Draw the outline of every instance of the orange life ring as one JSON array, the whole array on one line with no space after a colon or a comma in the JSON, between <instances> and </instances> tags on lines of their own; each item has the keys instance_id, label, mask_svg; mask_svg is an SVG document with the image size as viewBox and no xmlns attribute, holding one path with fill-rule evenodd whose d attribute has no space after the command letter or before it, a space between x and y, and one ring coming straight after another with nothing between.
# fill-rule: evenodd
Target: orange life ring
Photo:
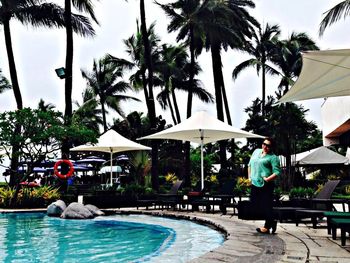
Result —
<instances>
[{"instance_id":1,"label":"orange life ring","mask_svg":"<svg viewBox=\"0 0 350 263\"><path fill-rule=\"evenodd\" d=\"M74 168L72 162L66 159L64 159L56 162L54 166L54 173L58 178L63 179L67 179L72 176L74 172ZM58 171L58 167L63 163L67 164L70 168L67 174L62 174Z\"/></svg>"}]
</instances>

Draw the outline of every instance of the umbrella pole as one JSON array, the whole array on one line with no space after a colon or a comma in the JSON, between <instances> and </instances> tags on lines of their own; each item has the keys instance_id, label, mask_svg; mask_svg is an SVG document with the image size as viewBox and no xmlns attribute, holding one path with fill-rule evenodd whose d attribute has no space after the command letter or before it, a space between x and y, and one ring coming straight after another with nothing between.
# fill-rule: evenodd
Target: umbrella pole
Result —
<instances>
[{"instance_id":1,"label":"umbrella pole","mask_svg":"<svg viewBox=\"0 0 350 263\"><path fill-rule=\"evenodd\" d=\"M200 139L201 137L201 190L205 189L204 188L204 169L203 154L203 142L204 132L201 128L200 132L201 136Z\"/></svg>"},{"instance_id":2,"label":"umbrella pole","mask_svg":"<svg viewBox=\"0 0 350 263\"><path fill-rule=\"evenodd\" d=\"M112 171L113 169L112 164L112 160L113 152L111 148L110 157L110 185L112 186L113 185L112 180Z\"/></svg>"}]
</instances>

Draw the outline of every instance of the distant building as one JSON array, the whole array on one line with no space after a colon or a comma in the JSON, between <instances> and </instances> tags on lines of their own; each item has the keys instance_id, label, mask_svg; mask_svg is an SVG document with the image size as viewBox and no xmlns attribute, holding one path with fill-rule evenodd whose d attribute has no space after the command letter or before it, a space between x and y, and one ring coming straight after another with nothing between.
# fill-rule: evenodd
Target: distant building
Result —
<instances>
[{"instance_id":1,"label":"distant building","mask_svg":"<svg viewBox=\"0 0 350 263\"><path fill-rule=\"evenodd\" d=\"M337 144L350 147L350 96L343 97L337 97L327 98L323 104L321 108L321 112L323 129L323 145L326 146Z\"/></svg>"}]
</instances>

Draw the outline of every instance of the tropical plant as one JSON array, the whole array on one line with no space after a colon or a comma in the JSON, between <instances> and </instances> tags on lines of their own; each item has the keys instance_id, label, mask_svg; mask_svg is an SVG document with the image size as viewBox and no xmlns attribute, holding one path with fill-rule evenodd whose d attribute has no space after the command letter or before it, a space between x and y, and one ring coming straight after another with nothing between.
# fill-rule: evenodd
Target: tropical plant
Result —
<instances>
[{"instance_id":1,"label":"tropical plant","mask_svg":"<svg viewBox=\"0 0 350 263\"><path fill-rule=\"evenodd\" d=\"M11 201L15 195L16 189L14 188L0 188L0 207L47 207L51 203L59 199L61 195L57 188L50 186L44 186L36 188L22 188L19 190L18 197L15 203L11 203Z\"/></svg>"},{"instance_id":2,"label":"tropical plant","mask_svg":"<svg viewBox=\"0 0 350 263\"><path fill-rule=\"evenodd\" d=\"M297 198L311 198L313 197L315 192L313 188L306 187L308 188L302 187L294 187L296 188L292 188L289 192L289 197L290 199Z\"/></svg>"},{"instance_id":3,"label":"tropical plant","mask_svg":"<svg viewBox=\"0 0 350 263\"><path fill-rule=\"evenodd\" d=\"M12 88L7 79L4 75L3 77L2 71L0 68L0 94L7 90L11 89Z\"/></svg>"},{"instance_id":4,"label":"tropical plant","mask_svg":"<svg viewBox=\"0 0 350 263\"><path fill-rule=\"evenodd\" d=\"M20 156L29 163L27 171L23 176L19 176L16 170L11 172L16 175L14 184L16 188L15 200L19 189L20 182L25 181L28 176L32 173L35 166L45 159L46 155L54 152L60 149L62 141L67 138L78 144L89 142L87 141L95 142L97 134L90 130L80 124L75 123L67 127L64 125L62 113L50 110L46 111L32 110L28 108L11 112L5 112L0 114L0 148L6 149L10 146L14 144L18 145L18 149L15 154L16 160ZM22 128L19 133L14 133L17 123L21 123ZM12 156L11 152L6 151L7 157L11 160Z\"/></svg>"},{"instance_id":5,"label":"tropical plant","mask_svg":"<svg viewBox=\"0 0 350 263\"><path fill-rule=\"evenodd\" d=\"M228 47L235 49L243 49L247 45L245 40L252 37L253 25L258 25L258 23L249 13L247 8L254 8L255 6L254 2L249 0L245 1L226 1L211 0L203 2L203 12L205 15L201 16L202 29L205 36L205 45L207 50L211 49L212 66L214 81L217 116L219 120L224 121L224 105L228 124L232 125L226 93L222 69L223 66L221 56L221 51L223 50L227 51ZM226 141L220 141L220 162L223 169L227 169L226 152Z\"/></svg>"},{"instance_id":6,"label":"tropical plant","mask_svg":"<svg viewBox=\"0 0 350 263\"><path fill-rule=\"evenodd\" d=\"M144 185L145 181L145 176L150 172L151 168L151 163L149 159L149 154L144 151L140 151L135 153L130 154L130 164L132 167L131 174L134 174L135 181L142 185Z\"/></svg>"},{"instance_id":7,"label":"tropical plant","mask_svg":"<svg viewBox=\"0 0 350 263\"><path fill-rule=\"evenodd\" d=\"M278 41L276 45L275 54L272 56L271 61L278 66L280 72L281 80L278 87L279 91L276 92L277 98L279 98L286 93L299 75L301 71L302 63L302 57L301 55L303 51L312 50L317 50L319 49L315 42L305 33L297 33L293 32L287 39ZM288 175L289 173L289 178L293 178L291 168L292 143L291 139L295 138L290 134L290 130L285 130L286 133L280 137L281 139L280 144L285 146L286 166ZM285 120L289 120L293 110L291 104L287 103L284 105L279 105L280 110L284 112ZM291 128L292 122L287 122L287 127Z\"/></svg>"},{"instance_id":8,"label":"tropical plant","mask_svg":"<svg viewBox=\"0 0 350 263\"><path fill-rule=\"evenodd\" d=\"M241 72L249 67L255 67L259 76L261 70L262 86L262 94L261 98L262 102L262 111L264 116L265 97L266 91L266 73L269 73L275 75L279 73L271 65L267 64L271 58L273 54L275 48L275 44L280 34L280 29L278 25L271 25L267 23L263 30L260 25L252 34L252 43L248 43L245 48L245 51L253 57L245 61L236 66L232 73L232 78L236 79Z\"/></svg>"},{"instance_id":9,"label":"tropical plant","mask_svg":"<svg viewBox=\"0 0 350 263\"><path fill-rule=\"evenodd\" d=\"M72 6L77 9L80 13L82 12L87 13L98 25L98 22L94 14L93 6L91 0L64 0L64 22L66 30L66 51L65 74L65 109L64 113L65 121L65 125L70 125L72 116L72 100L73 78L73 59L74 55L73 50L74 50L73 39L73 32L77 33L84 37L93 36L95 33L87 17L80 15L79 16L84 22L85 20L85 25L78 28L74 25L74 22L72 18ZM68 156L70 146L68 140L64 140L62 144L62 155Z\"/></svg>"},{"instance_id":10,"label":"tropical plant","mask_svg":"<svg viewBox=\"0 0 350 263\"><path fill-rule=\"evenodd\" d=\"M35 27L43 26L51 28L52 27L63 27L66 25L65 20L65 11L58 5L51 3L46 3L42 0L19 0L15 1L11 0L0 0L0 22L4 28L4 36L7 52L9 67L11 82L18 109L23 109L23 103L19 84L18 82L16 66L14 56L12 45L10 25L11 19L15 19L25 25L31 25ZM92 29L88 20L81 16L71 14L66 17L70 18L72 31L85 34L88 30Z\"/></svg>"},{"instance_id":11,"label":"tropical plant","mask_svg":"<svg viewBox=\"0 0 350 263\"><path fill-rule=\"evenodd\" d=\"M286 39L277 41L275 50L274 48L274 53L271 57L271 61L278 66L281 78L281 80L279 84L279 88L282 94L281 95L285 94L289 90L290 86L294 84L295 79L299 76L302 66L302 52L306 51L315 50L319 50L319 49L315 42L305 33L299 33L294 32Z\"/></svg>"},{"instance_id":12,"label":"tropical plant","mask_svg":"<svg viewBox=\"0 0 350 263\"><path fill-rule=\"evenodd\" d=\"M38 104L38 107L37 108L41 111L45 111L52 110L56 107L53 104L49 103L45 104L45 101L41 98Z\"/></svg>"},{"instance_id":13,"label":"tropical plant","mask_svg":"<svg viewBox=\"0 0 350 263\"><path fill-rule=\"evenodd\" d=\"M140 101L136 98L121 94L132 88L128 83L118 79L123 77L123 66L118 65L110 60L110 56L107 55L99 60L98 61L94 60L93 64L93 68L91 72L85 70L81 70L83 78L87 81L87 87L93 96L91 99L84 102L88 104L98 96L102 111L103 122L104 132L108 129L106 117L106 106L112 109L116 112L123 117L125 117L123 112L120 106L120 101L131 100L130 99Z\"/></svg>"},{"instance_id":14,"label":"tropical plant","mask_svg":"<svg viewBox=\"0 0 350 263\"><path fill-rule=\"evenodd\" d=\"M154 131L156 130L157 122L155 105L153 88L154 82L153 76L154 72L154 66L152 58L152 50L149 37L147 30L145 8L145 4L144 0L140 0L140 14L141 24L140 26L143 43L144 53L144 57L145 67L147 70L148 75L147 76L148 96L145 98L148 110L148 114L150 122L151 127ZM152 164L151 168L152 180L152 185L153 189L157 190L159 189L158 166L158 144L156 140L152 140L151 145L152 143L152 152L151 150L152 158Z\"/></svg>"},{"instance_id":15,"label":"tropical plant","mask_svg":"<svg viewBox=\"0 0 350 263\"><path fill-rule=\"evenodd\" d=\"M321 37L324 33L327 27L338 21L343 17L345 19L349 14L350 3L348 0L344 0L337 4L332 8L324 13L325 17L322 20L320 24L319 30L319 34Z\"/></svg>"},{"instance_id":16,"label":"tropical plant","mask_svg":"<svg viewBox=\"0 0 350 263\"><path fill-rule=\"evenodd\" d=\"M181 122L181 118L176 96L176 90L181 90L188 93L189 87L189 69L190 65L184 45L172 46L173 45L162 44L160 52L161 57L155 63L155 72L158 74L161 81L160 85L164 87L161 92L157 95L157 99L164 110L169 107L169 108L175 125ZM206 103L210 103L214 101L212 95L203 88L200 81L194 78L192 90L193 95L198 97L202 101ZM201 70L200 66L196 63L194 71L196 76Z\"/></svg>"},{"instance_id":17,"label":"tropical plant","mask_svg":"<svg viewBox=\"0 0 350 263\"><path fill-rule=\"evenodd\" d=\"M1 187L0 190L0 207L9 207L11 205L11 201L16 191L15 188L10 188L12 187L7 188L5 187Z\"/></svg>"},{"instance_id":18,"label":"tropical plant","mask_svg":"<svg viewBox=\"0 0 350 263\"><path fill-rule=\"evenodd\" d=\"M204 1L204 3L200 0L177 0L176 2L165 4L156 3L162 8L171 21L168 26L168 32L174 32L178 30L177 41L185 40L186 44L189 46L190 56L189 78L188 85L187 114L186 115L187 118L191 117L193 93L192 89L194 85L195 67L196 56L200 54L203 48L203 32L201 22L205 16L203 11L205 4L209 1ZM191 183L190 178L190 143L186 141L184 149L185 186L189 187Z\"/></svg>"}]
</instances>

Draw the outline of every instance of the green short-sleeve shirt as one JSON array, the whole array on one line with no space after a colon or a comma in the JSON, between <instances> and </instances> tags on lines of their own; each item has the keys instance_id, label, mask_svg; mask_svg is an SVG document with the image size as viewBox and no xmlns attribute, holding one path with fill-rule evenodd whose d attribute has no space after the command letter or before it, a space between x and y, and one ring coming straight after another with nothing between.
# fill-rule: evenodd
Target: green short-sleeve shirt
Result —
<instances>
[{"instance_id":1,"label":"green short-sleeve shirt","mask_svg":"<svg viewBox=\"0 0 350 263\"><path fill-rule=\"evenodd\" d=\"M281 174L280 161L278 157L274 154L270 153L263 156L262 153L262 149L256 149L253 153L250 160L248 165L250 168L250 176L252 184L257 187L261 187L264 186L265 180L264 182L263 177L268 177L272 174L274 174L278 176Z\"/></svg>"}]
</instances>

